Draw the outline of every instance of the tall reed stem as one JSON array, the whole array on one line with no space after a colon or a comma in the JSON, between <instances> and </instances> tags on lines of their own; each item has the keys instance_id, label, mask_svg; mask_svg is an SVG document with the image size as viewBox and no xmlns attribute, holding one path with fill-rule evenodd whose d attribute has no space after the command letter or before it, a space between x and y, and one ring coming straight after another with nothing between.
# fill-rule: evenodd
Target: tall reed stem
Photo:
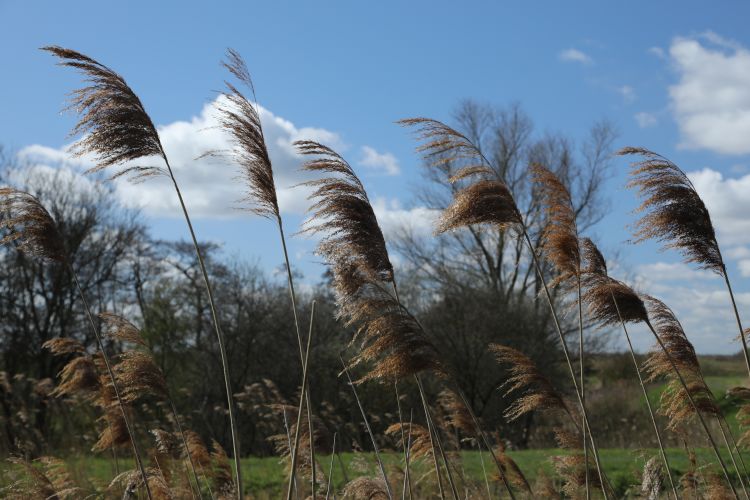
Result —
<instances>
[{"instance_id":1,"label":"tall reed stem","mask_svg":"<svg viewBox=\"0 0 750 500\"><path fill-rule=\"evenodd\" d=\"M310 324L303 366L303 375L300 399L298 407L297 419L295 423L295 436L293 446L291 450L291 468L287 496L287 500L291 500L292 492L295 481L296 473L296 465L298 458L298 447L299 443L302 414L303 407L305 402L305 391L308 380L308 357L310 349L314 323L315 303L313 300L311 309ZM315 465L313 462L312 466L314 469ZM311 447L315 444L311 442ZM309 437L312 441L313 436Z\"/></svg>"},{"instance_id":2,"label":"tall reed stem","mask_svg":"<svg viewBox=\"0 0 750 500\"><path fill-rule=\"evenodd\" d=\"M415 379L417 383L424 408L426 418L430 427L435 435L435 440L446 470L448 480L454 500L458 500L458 494L450 468L450 464L445 454L441 439L439 435L439 431L433 420L426 397L422 383L418 375L415 375Z\"/></svg>"},{"instance_id":3,"label":"tall reed stem","mask_svg":"<svg viewBox=\"0 0 750 500\"><path fill-rule=\"evenodd\" d=\"M411 497L411 488L410 473L408 457L407 442L406 443L403 427L403 418L398 387L398 380L394 380L394 387L396 396L399 420L401 437L403 450L405 467L404 486L402 493L402 499L407 485L410 493L410 499Z\"/></svg>"},{"instance_id":4,"label":"tall reed stem","mask_svg":"<svg viewBox=\"0 0 750 500\"><path fill-rule=\"evenodd\" d=\"M683 377L676 365L673 358L657 333L650 321L646 319L645 323L652 333L660 347L667 357L670 364L678 379L706 434L716 457L721 467L729 486L734 494L735 498L739 498L736 490L731 480L725 463L721 456L717 446L702 414L695 403Z\"/></svg>"},{"instance_id":5,"label":"tall reed stem","mask_svg":"<svg viewBox=\"0 0 750 500\"><path fill-rule=\"evenodd\" d=\"M212 290L202 254L200 250L196 235L179 187L165 152L162 156L173 184L191 236L208 297L221 357L230 424L235 469L237 498L242 500L243 496L240 455L239 433L235 417L233 397L230 378L228 360L226 352L224 337L221 329ZM160 149L164 150L159 143Z\"/></svg>"},{"instance_id":6,"label":"tall reed stem","mask_svg":"<svg viewBox=\"0 0 750 500\"><path fill-rule=\"evenodd\" d=\"M749 377L750 375L750 356L748 353L748 347L747 342L736 302L733 291L731 286L726 267L722 264L723 277L724 277L726 286L729 293L735 317L743 347L743 354Z\"/></svg>"},{"instance_id":7,"label":"tall reed stem","mask_svg":"<svg viewBox=\"0 0 750 500\"><path fill-rule=\"evenodd\" d=\"M152 496L148 482L148 478L141 458L139 449L132 425L126 411L109 357L106 352L99 332L94 320L84 293L76 273L73 268L68 258L66 258L65 263L72 276L78 292L81 298L91 330L95 337L109 376L111 380L116 398L133 448L135 460L144 483L149 500L151 500Z\"/></svg>"},{"instance_id":8,"label":"tall reed stem","mask_svg":"<svg viewBox=\"0 0 750 500\"><path fill-rule=\"evenodd\" d=\"M180 434L185 450L186 454L188 458L193 477L195 481L198 492L201 499L203 498L200 487L200 483L198 477L195 467L183 429L180 423L179 417L175 406L173 401L171 397L167 393L167 397L173 416L174 420Z\"/></svg>"},{"instance_id":9,"label":"tall reed stem","mask_svg":"<svg viewBox=\"0 0 750 500\"><path fill-rule=\"evenodd\" d=\"M291 303L293 311L293 316L299 352L300 361L303 366L306 362L306 358L303 355L303 343L299 324L296 301L296 296L291 268L281 216L277 213L277 222L285 261L285 265L287 272L287 280ZM315 464L314 427L312 416L312 408L309 393L309 385L305 390L305 398L310 436L314 444L310 447L311 459L313 466L312 472L313 498L315 494L316 475Z\"/></svg>"},{"instance_id":10,"label":"tall reed stem","mask_svg":"<svg viewBox=\"0 0 750 500\"><path fill-rule=\"evenodd\" d=\"M583 318L580 267L577 274L577 291L579 334L579 355L581 394L581 404L585 407L585 395L584 356ZM582 432L585 468L585 478L586 498L590 500L589 468L588 447L585 420L582 419Z\"/></svg>"},{"instance_id":11,"label":"tall reed stem","mask_svg":"<svg viewBox=\"0 0 750 500\"><path fill-rule=\"evenodd\" d=\"M354 396L367 430L373 446L378 464L385 484L389 500L393 500L393 493L389 482L387 476L384 465L382 461L376 441L365 412L360 400L354 383L351 378L347 366L341 357L340 359L349 383L353 391Z\"/></svg>"},{"instance_id":12,"label":"tall reed stem","mask_svg":"<svg viewBox=\"0 0 750 500\"><path fill-rule=\"evenodd\" d=\"M636 356L633 347L630 336L613 292L611 297L616 310L628 344L629 350L639 382L648 410L649 414L656 436L661 455L670 483L675 499L678 500L679 498L672 475L670 466L662 440L661 435L656 420L640 370Z\"/></svg>"},{"instance_id":13,"label":"tall reed stem","mask_svg":"<svg viewBox=\"0 0 750 500\"><path fill-rule=\"evenodd\" d=\"M283 417L285 429L287 437L287 446L291 453L292 448L292 444L290 432L288 423L286 415L286 408L283 411ZM293 482L293 486L296 499L299 500L299 494L296 477L295 477Z\"/></svg>"},{"instance_id":14,"label":"tall reed stem","mask_svg":"<svg viewBox=\"0 0 750 500\"><path fill-rule=\"evenodd\" d=\"M334 461L336 454L336 444L337 432L334 432L332 449L330 465L328 478L328 482L326 490L326 495L325 499L328 500L330 495L331 489L331 485L333 481L333 473ZM317 500L314 495L312 500Z\"/></svg>"},{"instance_id":15,"label":"tall reed stem","mask_svg":"<svg viewBox=\"0 0 750 500\"><path fill-rule=\"evenodd\" d=\"M571 360L569 350L552 301L547 284L538 261L536 253L525 226L522 226L523 235L530 251L535 269L543 286L545 294L553 319L554 324L560 340L576 394L582 413L585 425L589 430L589 436L602 489L605 500L608 498L606 483L600 462L598 450L593 436L590 431L590 426L587 412L582 399Z\"/></svg>"},{"instance_id":16,"label":"tall reed stem","mask_svg":"<svg viewBox=\"0 0 750 500\"><path fill-rule=\"evenodd\" d=\"M413 408L410 412L410 416L408 432L407 439L405 446L406 456L405 455L406 468L408 474L409 469L409 465L411 452L411 434L413 422ZM409 499L412 500L413 498L413 493L410 478L407 474L404 479L404 484L402 487L402 500L405 500L405 494L408 486L409 495Z\"/></svg>"}]
</instances>

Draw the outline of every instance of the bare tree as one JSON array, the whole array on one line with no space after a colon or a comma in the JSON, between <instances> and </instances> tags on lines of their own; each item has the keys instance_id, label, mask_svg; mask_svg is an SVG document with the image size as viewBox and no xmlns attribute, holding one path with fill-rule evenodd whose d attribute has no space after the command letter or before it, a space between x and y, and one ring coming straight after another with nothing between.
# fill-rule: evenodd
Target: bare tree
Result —
<instances>
[{"instance_id":1,"label":"bare tree","mask_svg":"<svg viewBox=\"0 0 750 500\"><path fill-rule=\"evenodd\" d=\"M484 347L493 338L497 341L519 346L541 366L553 366L558 347L551 340L551 321L546 305L535 300L541 289L541 283L533 268L528 250L520 236L512 230L469 227L467 231L457 231L434 237L422 237L407 229L402 230L393 244L412 272L412 300L421 300L425 314L435 316L434 333L444 341L444 352L461 370L467 395L481 412L489 401L488 393L503 374L491 370ZM535 134L532 121L517 103L500 109L464 100L454 114L456 128L473 142L488 160L497 177L508 185L531 233L534 246L538 250L546 220L527 167L534 163L543 164L557 175L571 192L579 229L583 233L603 218L609 208L602 192L608 175L612 144L616 136L613 126L604 120L594 124L585 140L578 143L561 134ZM447 161L424 167L425 184L417 192L418 201L429 209L444 210L461 184L448 182L453 173L469 164ZM481 311L475 310L475 317L443 315L435 310L458 302L467 307L467 300L484 304L500 313L482 317ZM561 291L553 290L554 300L559 303L567 299ZM569 334L577 330L576 320L565 324ZM552 277L553 269L545 263L544 272ZM451 323L451 317L461 317L461 322ZM593 343L603 337L589 336Z\"/></svg>"}]
</instances>

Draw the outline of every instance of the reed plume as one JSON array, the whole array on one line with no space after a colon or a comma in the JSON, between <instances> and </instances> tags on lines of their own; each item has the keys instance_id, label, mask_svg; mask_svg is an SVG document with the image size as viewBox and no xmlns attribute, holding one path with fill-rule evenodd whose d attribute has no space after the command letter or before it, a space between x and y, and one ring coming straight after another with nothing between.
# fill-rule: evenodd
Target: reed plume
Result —
<instances>
[{"instance_id":1,"label":"reed plume","mask_svg":"<svg viewBox=\"0 0 750 500\"><path fill-rule=\"evenodd\" d=\"M287 273L287 281L291 303L301 365L305 364L303 353L303 340L299 322L293 275L291 268L281 214L279 209L273 167L266 143L253 83L248 68L237 50L228 49L227 60L221 63L229 73L250 91L253 100L248 99L236 86L229 82L225 82L227 89L223 94L226 103L219 105L220 123L221 127L229 136L233 145L230 155L232 159L240 168L241 175L247 186L246 196L243 201L251 212L266 218L275 219L278 227ZM308 387L305 394L305 400L309 425L313 426L312 409ZM309 431L312 435L315 430L311 427ZM310 460L314 462L314 455ZM315 474L313 470L313 484ZM314 454L314 449L309 450Z\"/></svg>"},{"instance_id":2,"label":"reed plume","mask_svg":"<svg viewBox=\"0 0 750 500\"><path fill-rule=\"evenodd\" d=\"M513 421L530 412L541 411L562 412L570 415L570 411L562 397L547 378L540 372L533 361L521 352L513 348L496 344L490 344L489 349L493 354L499 364L504 365L509 372L507 379L501 387L507 396L518 391L523 391L505 411L504 415L509 421Z\"/></svg>"},{"instance_id":3,"label":"reed plume","mask_svg":"<svg viewBox=\"0 0 750 500\"><path fill-rule=\"evenodd\" d=\"M353 263L361 273L371 280L393 282L393 267L390 261L384 238L373 209L364 187L357 175L344 158L327 146L311 141L297 141L295 144L300 154L316 156L302 166L304 171L329 174L329 176L309 181L304 184L315 189L309 198L316 200L311 209L311 216L306 223L304 231L313 234L324 233L324 237L316 250L330 263Z\"/></svg>"},{"instance_id":4,"label":"reed plume","mask_svg":"<svg viewBox=\"0 0 750 500\"><path fill-rule=\"evenodd\" d=\"M691 419L697 417L707 436L726 479L728 485L737 497L735 488L731 481L728 470L704 419L703 413L715 416L719 422L719 426L731 459L740 479L741 486L745 491L745 484L736 462L724 428L721 424L721 412L713 399L713 395L704 380L695 351L677 318L668 306L654 297L645 296L651 320L647 320L646 324L652 332L659 347L650 354L645 364L645 368L649 373L649 381L662 376L667 376L670 381L661 398L661 410L669 419L669 429L677 430Z\"/></svg>"},{"instance_id":5,"label":"reed plume","mask_svg":"<svg viewBox=\"0 0 750 500\"><path fill-rule=\"evenodd\" d=\"M1 187L0 192L0 212L4 215L0 220L0 230L7 229L8 233L0 239L0 244L16 244L18 249L32 256L46 260L64 262L66 258L65 250L62 244L63 239L60 235L55 221L39 200L31 194L8 187Z\"/></svg>"},{"instance_id":6,"label":"reed plume","mask_svg":"<svg viewBox=\"0 0 750 500\"><path fill-rule=\"evenodd\" d=\"M592 317L604 324L614 324L615 317L623 329L633 364L652 424L661 456L675 499L679 498L656 418L650 401L627 327L626 322L642 322L648 320L648 315L644 304L640 297L626 285L609 277L605 258L591 239L583 238L580 244L581 254L583 261L583 282L586 290L581 299L587 303L592 313Z\"/></svg>"},{"instance_id":7,"label":"reed plume","mask_svg":"<svg viewBox=\"0 0 750 500\"><path fill-rule=\"evenodd\" d=\"M0 193L0 209L4 209L7 218L0 222L0 229L9 228L9 234L0 240L0 244L17 243L20 250L40 259L55 261L64 265L72 277L82 302L90 327L97 341L98 348L112 384L113 391L121 412L123 422L131 441L138 469L143 477L149 499L151 499L151 493L145 480L146 474L141 460L137 442L127 415L125 405L120 396L112 366L102 343L100 334L96 326L76 273L63 246L56 222L38 199L30 194L10 188L1 188Z\"/></svg>"},{"instance_id":8,"label":"reed plume","mask_svg":"<svg viewBox=\"0 0 750 500\"><path fill-rule=\"evenodd\" d=\"M3 488L3 495L12 500L18 500L32 498L45 498L59 500L71 500L85 496L89 492L74 480L73 475L64 460L49 456L44 456L33 462L20 457L10 457L8 461L22 469L24 476Z\"/></svg>"},{"instance_id":9,"label":"reed plume","mask_svg":"<svg viewBox=\"0 0 750 500\"><path fill-rule=\"evenodd\" d=\"M510 191L505 183L500 180L487 178L496 176L491 163L478 147L464 135L452 128L436 120L424 118L413 118L398 121L402 125L414 129L416 137L420 144L417 149L429 164L435 167L445 169L445 166L455 161L469 162L471 164L456 172L452 181L479 176L479 180L472 183L455 193L453 202L439 219L437 231L455 230L463 226L480 223L487 223L502 228L514 225L522 235L531 254L534 268L543 286L545 297L551 312L558 335L586 426L589 431L588 417L573 367L565 338L544 276L526 226ZM603 483L603 475L594 438L589 432L589 438L600 478Z\"/></svg>"},{"instance_id":10,"label":"reed plume","mask_svg":"<svg viewBox=\"0 0 750 500\"><path fill-rule=\"evenodd\" d=\"M200 485L196 469L189 451L189 446L165 378L162 371L157 365L150 350L149 351L139 329L128 320L116 314L105 312L99 315L104 327L105 334L122 342L130 343L141 348L128 350L120 354L118 362L114 367L114 372L122 388L121 399L127 403L133 403L147 395L152 395L167 402L169 406L179 434L180 434L196 487L200 493Z\"/></svg>"},{"instance_id":11,"label":"reed plume","mask_svg":"<svg viewBox=\"0 0 750 500\"><path fill-rule=\"evenodd\" d=\"M662 487L663 480L662 475L662 466L657 457L651 457L644 465L641 482L641 496L650 500L658 500Z\"/></svg>"},{"instance_id":12,"label":"reed plume","mask_svg":"<svg viewBox=\"0 0 750 500\"><path fill-rule=\"evenodd\" d=\"M634 225L635 243L653 239L663 244L663 248L676 250L683 255L685 262L697 264L700 268L709 270L723 277L730 297L743 348L742 350L747 370L750 376L750 355L737 305L709 212L688 176L675 164L663 156L643 148L626 147L617 154L624 155L637 155L643 158L634 163L631 172L632 179L627 185L635 189L643 200L637 211L645 213Z\"/></svg>"},{"instance_id":13,"label":"reed plume","mask_svg":"<svg viewBox=\"0 0 750 500\"><path fill-rule=\"evenodd\" d=\"M228 361L213 294L202 254L181 192L156 128L137 95L121 76L108 67L91 58L73 50L55 46L49 46L42 49L49 52L60 60L60 64L77 70L84 75L89 85L73 91L68 109L78 114L80 119L70 134L83 136L73 145L72 151L78 155L91 155L97 164L89 172L98 172L112 168L116 170L112 178L124 176L134 181L141 181L153 176L166 175L171 179L190 233L207 293L220 352L233 446L237 492L239 500L243 495L240 462L240 448L230 381ZM163 161L166 168L134 165L133 161L158 155ZM147 489L149 483L144 479Z\"/></svg>"},{"instance_id":14,"label":"reed plume","mask_svg":"<svg viewBox=\"0 0 750 500\"><path fill-rule=\"evenodd\" d=\"M582 293L582 264L576 213L569 190L553 171L540 164L532 164L531 169L533 181L538 191L538 196L544 211L546 219L541 238L541 252L554 267L558 276L550 283L551 287L562 283L567 289L575 289L578 314L579 338L579 365L580 387L582 405L586 405L584 347ZM582 424L582 433L584 457L588 464L588 447L585 420ZM590 497L588 471L587 467L585 477L587 497Z\"/></svg>"},{"instance_id":15,"label":"reed plume","mask_svg":"<svg viewBox=\"0 0 750 500\"><path fill-rule=\"evenodd\" d=\"M382 478L359 477L346 484L342 492L345 498L351 498L355 500L381 500L390 498L388 489L389 487Z\"/></svg>"}]
</instances>

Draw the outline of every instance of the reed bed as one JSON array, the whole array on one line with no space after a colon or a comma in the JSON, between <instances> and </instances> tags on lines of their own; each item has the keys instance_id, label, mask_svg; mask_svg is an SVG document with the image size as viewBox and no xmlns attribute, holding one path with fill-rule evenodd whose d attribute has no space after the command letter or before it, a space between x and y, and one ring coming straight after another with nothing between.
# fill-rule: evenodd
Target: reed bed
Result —
<instances>
[{"instance_id":1,"label":"reed bed","mask_svg":"<svg viewBox=\"0 0 750 500\"><path fill-rule=\"evenodd\" d=\"M427 118L410 118L398 122L416 133L418 154L452 186L452 199L436 221L435 235L482 230L509 233L518 242L517 251L527 256L539 287L535 299L546 307L570 385L564 389L552 382L520 347L503 346L501 338L485 346L507 375L493 395L508 402L504 417L509 422L535 415L552 422L558 450L552 457L550 474L525 470L511 455L501 434L485 425L464 393L456 368L449 365L430 331L399 294L397 270L364 183L344 157L329 146L308 139L295 142L311 191L311 212L301 231L320 238L316 251L328 267L337 320L353 333L336 369L351 395L357 421L347 423L367 433L346 465L340 456L347 425L326 429L316 414L327 410L327 402L316 402L309 378L321 312L312 301L307 335L301 330L300 309L272 164L249 69L237 51L229 50L223 66L231 76L219 104L220 127L232 147L227 151L207 151L237 168L248 192L244 201L250 213L273 221L278 229L294 328L290 334L299 350L299 393L285 399L272 381L265 380L234 394L229 362L215 294L184 199L157 130L138 97L120 74L84 54L60 47L45 47L61 64L83 73L87 85L72 93L70 109L78 115L73 152L94 159L93 173L109 171L139 182L158 175L169 178L182 209L207 297L221 362L231 449L190 429L189 419L177 411L170 383L134 319L88 305L56 220L35 195L10 187L0 188L0 241L35 259L62 265L77 287L96 348L59 336L43 346L65 363L50 394L90 410L97 436L92 452L111 460L115 472L103 483L75 475L60 457L10 457L11 479L1 492L6 498L79 498L89 496L136 498L239 498L257 495L243 480L237 406L255 417L272 420L281 431L268 437L284 466L286 500L309 498L411 499L416 498L614 498L618 495L596 433L586 381L586 337L606 328L623 331L658 452L644 461L639 488L642 498L748 498L749 477L741 452L750 431L736 437L709 387L687 332L667 304L608 275L606 258L580 228L571 188L551 166L535 163L526 166L542 220L531 220L519 206L513 185L473 139L444 123ZM629 185L643 201L633 228L634 242L653 239L680 253L686 262L721 275L726 285L748 374L750 357L739 311L709 213L686 174L673 162L644 148L624 148L619 154L637 157ZM378 415L378 408L366 408L358 392L363 384L375 384L396 399L397 415ZM639 362L627 326L643 324L656 342L644 363ZM750 387L734 387L729 393L744 403L736 418L750 428ZM481 465L481 479L468 474L463 460L466 450L475 450ZM578 364L560 317L574 314ZM664 384L657 407L649 400L648 383ZM154 408L162 410L158 427L140 416ZM690 469L678 478L673 463L687 460ZM683 443L683 450L665 447L666 434ZM163 166L143 167L139 160L157 157ZM386 422L378 436L371 421ZM713 455L695 453L707 445ZM405 390L419 398L404 398Z\"/></svg>"}]
</instances>

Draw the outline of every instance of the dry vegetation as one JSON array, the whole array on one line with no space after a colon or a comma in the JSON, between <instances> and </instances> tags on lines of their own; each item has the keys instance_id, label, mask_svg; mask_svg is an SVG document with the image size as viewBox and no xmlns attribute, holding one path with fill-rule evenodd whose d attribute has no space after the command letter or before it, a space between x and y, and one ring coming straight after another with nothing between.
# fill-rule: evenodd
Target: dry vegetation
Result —
<instances>
[{"instance_id":1,"label":"dry vegetation","mask_svg":"<svg viewBox=\"0 0 750 500\"><path fill-rule=\"evenodd\" d=\"M47 47L60 63L83 73L87 86L73 92L70 109L78 114L76 153L96 160L92 173L106 170L141 182L159 174L169 177L182 207L195 253L193 283L205 292L223 376L210 381L223 387L225 403L214 408L229 430L230 454L210 435L194 432L175 402L182 388L171 385L159 352L131 320L87 302L76 264L53 216L35 195L10 187L0 189L2 242L23 254L65 268L61 279L73 279L95 345L64 336L48 339L43 345L63 367L47 394L64 405L86 407L97 437L92 451L113 462L115 473L105 483L73 473L63 459L10 449L4 498L79 498L90 496L137 498L228 498L260 495L242 482L240 427L243 418L254 423L285 466L285 498L429 498L533 497L614 498L624 493L611 482L601 444L611 438L601 424L601 390L590 386L585 367L592 365L586 336L601 329L622 330L630 350L623 362L632 386L625 392L632 401L645 400L639 432L649 434L659 453L646 459L639 494L644 497L748 498L749 476L741 452L749 436L737 435L708 384L697 355L679 320L666 304L608 275L605 257L583 233L597 217L576 201L596 184L574 187L568 165L547 163L541 148L525 166L526 177L488 157L475 137L428 118L411 118L399 123L414 132L430 174L450 192L434 231L456 242L471 236L501 295L522 297L503 306L531 311L526 317L547 334L544 351L557 357L566 384L551 379L523 344L503 345L500 337L479 346L492 354L503 377L491 396L508 402L501 416L507 423L540 421L557 446L552 476L523 469L507 451L505 436L476 412L477 394L467 397L466 373L454 362L436 333L400 295L399 283L406 281L395 269L366 189L350 164L333 149L310 140L295 143L310 179L312 210L303 230L321 236L317 251L329 268L333 308L299 307L272 167L249 73L238 53L229 50L225 68L250 94L247 98L234 83L227 83L219 121L233 145L231 151L207 152L235 163L247 186L247 209L276 223L286 267L289 301L285 314L292 317L298 358L298 391L285 397L274 381L264 378L234 393L232 373L241 367L231 364L220 319L223 305L212 288L204 246L200 245L159 135L137 95L119 74L89 57L68 49ZM636 156L630 185L643 200L634 228L636 241L656 240L681 253L685 260L724 277L736 316L740 342L749 375L750 359L726 269L707 209L683 171L664 157L643 149L625 148L619 154ZM331 402L313 404L317 389L309 381L315 361L311 353L326 317L332 315L351 336L333 358L333 367L349 391L349 423ZM653 335L654 347L645 360L633 351L628 325L643 323ZM734 387L729 395L745 403L736 417L743 426L750 422L750 387ZM477 450L483 478L471 477L464 465L461 450ZM374 391L395 403L396 413L365 407ZM4 394L27 390L18 379L4 378ZM671 462L688 456L690 469L679 475ZM159 157L162 167L142 167L137 160ZM695 450L708 446L714 455L699 462ZM398 461L382 459L384 446L398 452ZM340 467L347 483L333 484L334 467ZM339 452L354 450L355 460L345 465ZM497 258L492 258L492 237L502 242ZM662 390L657 403L649 395L655 386ZM365 436L369 442L346 438L346 434ZM372 459L372 449L378 468L361 465ZM505 254L516 256L501 264ZM359 396L368 387L368 400Z\"/></svg>"}]
</instances>

